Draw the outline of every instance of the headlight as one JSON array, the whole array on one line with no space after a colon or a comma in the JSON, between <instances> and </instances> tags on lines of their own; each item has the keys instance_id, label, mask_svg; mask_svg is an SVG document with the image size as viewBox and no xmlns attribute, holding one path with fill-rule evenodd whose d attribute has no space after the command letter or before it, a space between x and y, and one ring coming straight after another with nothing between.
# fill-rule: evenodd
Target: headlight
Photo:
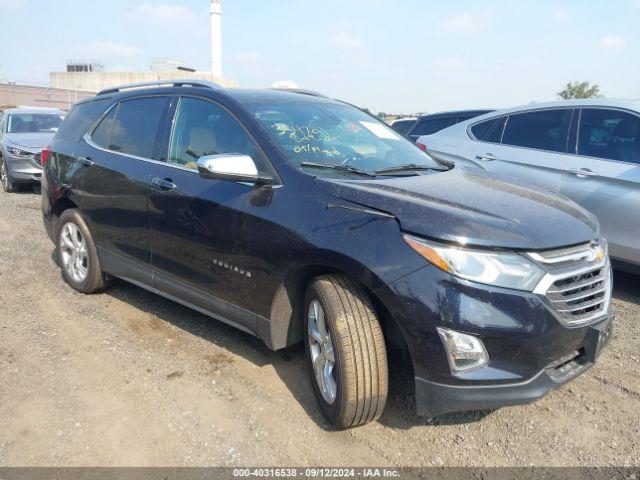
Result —
<instances>
[{"instance_id":1,"label":"headlight","mask_svg":"<svg viewBox=\"0 0 640 480\"><path fill-rule=\"evenodd\" d=\"M26 151L15 147L11 147L10 146L9 151L13 156L24 158L28 158L33 157L34 153Z\"/></svg>"},{"instance_id":2,"label":"headlight","mask_svg":"<svg viewBox=\"0 0 640 480\"><path fill-rule=\"evenodd\" d=\"M439 244L409 235L404 235L404 239L411 248L435 266L449 273L471 281L507 288L529 291L533 291L545 274L541 268L521 254L505 252L492 252L468 249L459 247Z\"/></svg>"}]
</instances>

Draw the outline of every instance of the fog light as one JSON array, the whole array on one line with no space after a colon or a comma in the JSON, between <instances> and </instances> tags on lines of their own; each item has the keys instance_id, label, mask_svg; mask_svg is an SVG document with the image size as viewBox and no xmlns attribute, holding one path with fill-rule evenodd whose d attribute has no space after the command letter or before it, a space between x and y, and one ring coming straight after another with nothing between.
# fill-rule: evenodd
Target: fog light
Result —
<instances>
[{"instance_id":1,"label":"fog light","mask_svg":"<svg viewBox=\"0 0 640 480\"><path fill-rule=\"evenodd\" d=\"M446 350L450 367L452 373L461 373L471 371L485 366L489 362L489 357L481 340L474 336L457 332L452 330L436 327L441 338Z\"/></svg>"}]
</instances>

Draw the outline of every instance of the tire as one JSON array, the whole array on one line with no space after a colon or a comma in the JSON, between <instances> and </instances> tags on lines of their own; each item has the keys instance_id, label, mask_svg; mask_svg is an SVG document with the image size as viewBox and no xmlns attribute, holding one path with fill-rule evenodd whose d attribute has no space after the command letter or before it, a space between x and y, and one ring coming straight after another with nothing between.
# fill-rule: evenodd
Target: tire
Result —
<instances>
[{"instance_id":1,"label":"tire","mask_svg":"<svg viewBox=\"0 0 640 480\"><path fill-rule=\"evenodd\" d=\"M0 182L4 191L8 193L12 193L16 192L19 188L18 184L12 181L10 176L6 162L4 158L0 157Z\"/></svg>"},{"instance_id":2,"label":"tire","mask_svg":"<svg viewBox=\"0 0 640 480\"><path fill-rule=\"evenodd\" d=\"M345 275L324 275L314 279L306 290L303 307L303 334L308 365L314 392L324 415L336 427L349 428L363 425L379 418L385 407L388 388L388 370L386 350L382 331L371 301L363 286ZM323 311L328 341L320 326L318 305ZM314 359L324 366L322 372L329 372L328 376L319 373L320 369L314 368ZM320 338L324 342L321 347ZM331 367L331 357L334 361Z\"/></svg>"},{"instance_id":3,"label":"tire","mask_svg":"<svg viewBox=\"0 0 640 480\"><path fill-rule=\"evenodd\" d=\"M56 236L56 249L63 278L71 287L80 292L88 294L100 292L108 286L108 276L102 272L94 241L86 223L77 209L68 209L63 212L58 221Z\"/></svg>"}]
</instances>

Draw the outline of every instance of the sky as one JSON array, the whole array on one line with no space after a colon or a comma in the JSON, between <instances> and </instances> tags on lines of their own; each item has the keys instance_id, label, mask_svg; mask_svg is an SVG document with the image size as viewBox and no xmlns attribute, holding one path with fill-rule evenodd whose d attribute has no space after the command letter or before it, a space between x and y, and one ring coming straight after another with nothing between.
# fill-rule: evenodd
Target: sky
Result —
<instances>
[{"instance_id":1,"label":"sky","mask_svg":"<svg viewBox=\"0 0 640 480\"><path fill-rule=\"evenodd\" d=\"M243 87L263 88L283 79L378 112L396 113L429 112L469 108L498 108L554 99L567 82L587 80L598 84L605 97L640 98L640 0L480 0L318 0L223 0L223 74ZM105 65L106 70L149 70L152 57L174 57L199 70L210 70L209 0L111 0L100 2L85 0L0 0L0 80L48 86L49 71L63 71L68 60L93 59Z\"/></svg>"}]
</instances>

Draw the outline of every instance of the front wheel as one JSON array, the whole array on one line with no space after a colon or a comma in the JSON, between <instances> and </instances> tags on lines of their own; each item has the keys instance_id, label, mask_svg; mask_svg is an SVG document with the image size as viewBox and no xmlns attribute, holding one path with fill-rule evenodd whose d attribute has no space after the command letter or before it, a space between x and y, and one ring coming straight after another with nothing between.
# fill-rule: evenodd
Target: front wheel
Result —
<instances>
[{"instance_id":1,"label":"front wheel","mask_svg":"<svg viewBox=\"0 0 640 480\"><path fill-rule=\"evenodd\" d=\"M313 388L321 409L328 420L337 427L348 428L363 425L380 417L386 404L388 384L388 370L385 344L381 328L369 296L362 286L345 275L325 275L314 279L307 289L304 301L305 345Z\"/></svg>"},{"instance_id":2,"label":"front wheel","mask_svg":"<svg viewBox=\"0 0 640 480\"><path fill-rule=\"evenodd\" d=\"M18 188L17 184L12 181L10 176L6 162L4 158L0 157L0 182L4 191L8 193L14 193Z\"/></svg>"}]
</instances>

